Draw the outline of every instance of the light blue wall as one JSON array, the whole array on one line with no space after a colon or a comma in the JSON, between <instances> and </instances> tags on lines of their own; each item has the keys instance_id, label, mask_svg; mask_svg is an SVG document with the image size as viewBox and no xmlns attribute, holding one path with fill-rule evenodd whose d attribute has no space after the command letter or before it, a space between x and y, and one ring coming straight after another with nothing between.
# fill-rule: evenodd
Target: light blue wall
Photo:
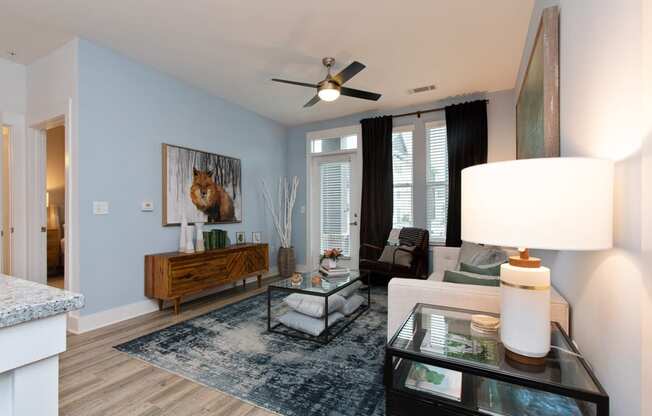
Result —
<instances>
[{"instance_id":1,"label":"light blue wall","mask_svg":"<svg viewBox=\"0 0 652 416\"><path fill-rule=\"evenodd\" d=\"M165 142L241 158L243 173L244 223L219 226L228 231L233 240L235 231L246 231L249 239L251 231L263 231L263 238L277 247L272 228L259 194L259 184L262 177L277 177L286 173L287 130L279 124L187 85L105 48L81 39L79 46L79 139L80 275L81 290L87 300L84 315L144 300L144 254L177 249L179 227L161 227L162 187L161 143ZM92 216L93 200L110 201L110 215ZM155 211L151 213L139 211L143 200L155 202ZM275 255L270 255L271 263L275 265Z\"/></svg>"},{"instance_id":2,"label":"light blue wall","mask_svg":"<svg viewBox=\"0 0 652 416\"><path fill-rule=\"evenodd\" d=\"M308 132L355 125L359 124L361 119L378 116L385 114L397 114L442 107L450 104L481 99L489 99L488 109L489 155L490 161L509 159L514 158L515 152L515 115L513 101L513 90L505 90L496 92L471 94L460 97L421 104L417 106L399 108L389 112L374 111L356 114L340 118L291 127L288 132L288 175L298 175L301 180L300 191L297 196L295 216L296 220L293 225L293 243L296 253L297 263L306 265L306 215L301 213L300 207L305 206L308 210L306 196L306 136ZM416 129L423 128L423 123L433 119L443 117L442 113L436 114L425 114L418 120L416 116L400 118L394 121L395 126L414 124ZM425 178L425 172L414 171L414 178ZM312 111L318 111L319 105L329 105L320 102ZM415 193L418 185L415 180ZM425 224L425 210L423 220Z\"/></svg>"}]
</instances>

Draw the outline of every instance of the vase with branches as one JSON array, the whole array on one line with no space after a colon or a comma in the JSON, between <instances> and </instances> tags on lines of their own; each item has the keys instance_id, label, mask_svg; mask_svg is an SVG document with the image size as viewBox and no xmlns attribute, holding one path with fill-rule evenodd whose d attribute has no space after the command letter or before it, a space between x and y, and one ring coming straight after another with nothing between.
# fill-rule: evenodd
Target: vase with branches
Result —
<instances>
[{"instance_id":1,"label":"vase with branches","mask_svg":"<svg viewBox=\"0 0 652 416\"><path fill-rule=\"evenodd\" d=\"M262 181L263 197L267 207L272 217L272 221L275 229L279 237L280 245L277 261L280 276L289 277L294 273L296 266L296 262L293 248L291 244L292 224L292 215L299 183L299 178L295 176L290 178L284 177L279 178L278 182L276 199L272 198L272 191L264 179Z\"/></svg>"}]
</instances>

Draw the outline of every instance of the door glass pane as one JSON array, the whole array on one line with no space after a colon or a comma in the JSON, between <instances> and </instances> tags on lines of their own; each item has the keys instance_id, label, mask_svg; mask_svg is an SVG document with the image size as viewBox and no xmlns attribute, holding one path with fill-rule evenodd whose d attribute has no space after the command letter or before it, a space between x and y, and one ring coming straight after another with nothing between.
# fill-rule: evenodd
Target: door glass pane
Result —
<instances>
[{"instance_id":1,"label":"door glass pane","mask_svg":"<svg viewBox=\"0 0 652 416\"><path fill-rule=\"evenodd\" d=\"M350 135L346 136L320 139L316 139L312 141L312 153L325 153L356 149L357 147L357 135Z\"/></svg>"},{"instance_id":2,"label":"door glass pane","mask_svg":"<svg viewBox=\"0 0 652 416\"><path fill-rule=\"evenodd\" d=\"M351 161L346 161L320 163L320 250L335 248L341 248L345 257L350 257L350 247L351 243L349 219L351 196Z\"/></svg>"}]
</instances>

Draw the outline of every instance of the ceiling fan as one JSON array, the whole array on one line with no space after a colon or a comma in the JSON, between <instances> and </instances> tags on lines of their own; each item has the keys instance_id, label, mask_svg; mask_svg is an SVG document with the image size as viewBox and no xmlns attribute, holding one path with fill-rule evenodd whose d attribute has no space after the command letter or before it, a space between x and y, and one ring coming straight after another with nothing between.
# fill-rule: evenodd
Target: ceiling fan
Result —
<instances>
[{"instance_id":1,"label":"ceiling fan","mask_svg":"<svg viewBox=\"0 0 652 416\"><path fill-rule=\"evenodd\" d=\"M365 64L355 61L345 68L339 73L335 75L331 75L331 68L335 62L335 59L331 57L326 57L321 60L323 64L327 69L327 74L325 79L315 84L273 78L272 81L313 88L317 89L317 94L303 106L308 107L312 106L321 100L329 102L334 101L341 95L357 98L376 101L382 96L379 94L341 86L365 68Z\"/></svg>"}]
</instances>

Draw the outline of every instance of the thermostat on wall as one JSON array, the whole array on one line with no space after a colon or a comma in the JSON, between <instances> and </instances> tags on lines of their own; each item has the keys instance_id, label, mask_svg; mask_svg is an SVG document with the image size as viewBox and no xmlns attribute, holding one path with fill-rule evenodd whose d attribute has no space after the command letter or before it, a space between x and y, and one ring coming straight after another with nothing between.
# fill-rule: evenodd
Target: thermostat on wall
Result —
<instances>
[{"instance_id":1,"label":"thermostat on wall","mask_svg":"<svg viewBox=\"0 0 652 416\"><path fill-rule=\"evenodd\" d=\"M143 201L141 205L141 211L146 212L150 212L154 210L154 205L152 201Z\"/></svg>"},{"instance_id":2,"label":"thermostat on wall","mask_svg":"<svg viewBox=\"0 0 652 416\"><path fill-rule=\"evenodd\" d=\"M107 215L109 212L109 202L107 201L93 201L93 214L96 215Z\"/></svg>"}]
</instances>

